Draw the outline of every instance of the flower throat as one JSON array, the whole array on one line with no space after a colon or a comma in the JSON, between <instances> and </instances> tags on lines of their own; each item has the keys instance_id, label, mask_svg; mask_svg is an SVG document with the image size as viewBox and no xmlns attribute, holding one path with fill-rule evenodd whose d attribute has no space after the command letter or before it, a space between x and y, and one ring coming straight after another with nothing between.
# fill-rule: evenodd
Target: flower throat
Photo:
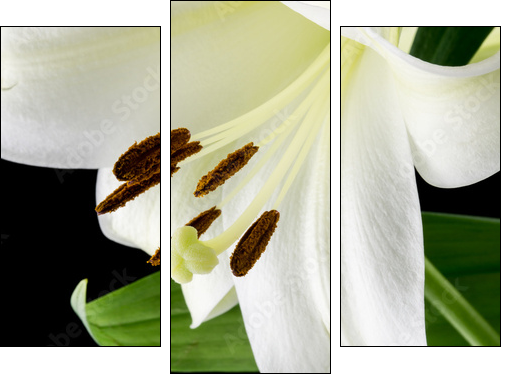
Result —
<instances>
[{"instance_id":1,"label":"flower throat","mask_svg":"<svg viewBox=\"0 0 506 378\"><path fill-rule=\"evenodd\" d=\"M279 207L305 161L318 135L326 144L330 137L330 52L328 44L320 54L296 80L273 98L249 112L224 124L193 135L185 128L171 130L171 177L187 165L241 139L247 134L263 125L296 99L303 98L292 114L275 127L269 135L258 143L249 142L239 149L228 154L217 166L202 177L195 187L194 196L200 198L217 189L251 161L255 160L255 165L220 203L203 212L173 233L171 240L171 277L180 284L192 281L194 274L210 274L219 262L217 257L237 242L235 249L230 258L230 270L236 277L243 277L250 271L266 249L280 220ZM221 214L228 202L233 199L264 166L273 167L268 178L249 205L230 227L213 239L204 241L198 240ZM276 191L277 197L271 210L261 211ZM275 152L285 149L276 166L272 162ZM260 157L255 156L259 150L264 151Z\"/></svg>"}]
</instances>

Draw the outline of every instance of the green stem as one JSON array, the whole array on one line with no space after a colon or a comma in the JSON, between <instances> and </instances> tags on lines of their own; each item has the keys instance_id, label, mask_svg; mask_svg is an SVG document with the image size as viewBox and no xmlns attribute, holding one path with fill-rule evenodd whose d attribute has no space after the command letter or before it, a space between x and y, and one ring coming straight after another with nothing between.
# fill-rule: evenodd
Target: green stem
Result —
<instances>
[{"instance_id":1,"label":"green stem","mask_svg":"<svg viewBox=\"0 0 506 378\"><path fill-rule=\"evenodd\" d=\"M437 308L448 321L472 346L500 346L500 337L489 324L459 292L434 266L426 257L425 259L425 273L426 277L425 288L425 297L433 306Z\"/></svg>"}]
</instances>

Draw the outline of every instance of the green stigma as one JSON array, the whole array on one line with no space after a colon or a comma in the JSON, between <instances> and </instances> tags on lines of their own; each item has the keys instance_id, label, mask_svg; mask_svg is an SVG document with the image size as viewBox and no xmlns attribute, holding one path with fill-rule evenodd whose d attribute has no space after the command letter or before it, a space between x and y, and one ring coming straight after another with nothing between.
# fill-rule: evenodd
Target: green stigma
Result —
<instances>
[{"instance_id":1,"label":"green stigma","mask_svg":"<svg viewBox=\"0 0 506 378\"><path fill-rule=\"evenodd\" d=\"M173 235L171 241L171 276L176 282L181 284L191 282L193 278L193 274L209 274L219 262L215 250L207 246L202 242L198 240L197 231L194 227L186 226L177 229Z\"/></svg>"}]
</instances>

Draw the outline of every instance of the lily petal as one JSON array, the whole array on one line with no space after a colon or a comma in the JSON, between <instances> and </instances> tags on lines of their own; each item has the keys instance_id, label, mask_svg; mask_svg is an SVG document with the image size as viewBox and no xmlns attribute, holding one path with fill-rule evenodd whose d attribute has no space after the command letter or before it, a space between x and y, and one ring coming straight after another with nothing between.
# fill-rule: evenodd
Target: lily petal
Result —
<instances>
[{"instance_id":1,"label":"lily petal","mask_svg":"<svg viewBox=\"0 0 506 378\"><path fill-rule=\"evenodd\" d=\"M330 1L282 1L282 3L291 9L326 29L330 31Z\"/></svg>"},{"instance_id":2,"label":"lily petal","mask_svg":"<svg viewBox=\"0 0 506 378\"><path fill-rule=\"evenodd\" d=\"M265 252L246 277L234 279L248 336L260 371L271 373L282 372L319 373L330 372L330 244L329 218L330 214L329 175L330 153L329 138L321 133L318 143L313 146L304 166L295 180L292 187L279 208L281 216L276 230Z\"/></svg>"},{"instance_id":3,"label":"lily petal","mask_svg":"<svg viewBox=\"0 0 506 378\"><path fill-rule=\"evenodd\" d=\"M424 62L401 51L381 37L375 30L365 28L356 30L358 40L369 39L367 43L387 60L394 73L402 111L409 133L414 162L418 172L429 183L435 186L447 188L458 187L472 184L482 180L499 171L500 162L500 122L498 113L500 97L500 58L499 53L490 58L475 64L459 67L444 67ZM406 171L411 168L405 165Z\"/></svg>"},{"instance_id":4,"label":"lily petal","mask_svg":"<svg viewBox=\"0 0 506 378\"><path fill-rule=\"evenodd\" d=\"M400 170L404 165L413 164L406 128L400 111L401 107L390 68L384 59L371 49L365 49L349 76L349 81L342 98L341 139L342 174L341 203L342 241L341 264L341 318L342 332L341 339L343 345L426 345L424 315L424 266L421 216L413 167L409 170Z\"/></svg>"},{"instance_id":5,"label":"lily petal","mask_svg":"<svg viewBox=\"0 0 506 378\"><path fill-rule=\"evenodd\" d=\"M160 185L157 185L139 196L134 200L129 202L123 207L112 213L98 216L100 226L105 236L118 243L143 250L152 256L160 245L161 230L160 225ZM112 168L99 169L97 180L96 195L98 204L123 183L117 180L112 172Z\"/></svg>"},{"instance_id":6,"label":"lily petal","mask_svg":"<svg viewBox=\"0 0 506 378\"><path fill-rule=\"evenodd\" d=\"M229 262L229 258L227 254L223 254L218 257L219 263L213 271L207 275L194 275L193 280L189 283L182 285L184 297L192 318L192 323L190 328L195 328L201 325L205 321L212 319L226 312L239 303L238 299L232 278L230 273Z\"/></svg>"},{"instance_id":7,"label":"lily petal","mask_svg":"<svg viewBox=\"0 0 506 378\"><path fill-rule=\"evenodd\" d=\"M235 2L236 6L223 2L182 2L172 1L171 6L171 86L173 95L171 99L171 123L174 128L187 126L194 134L234 119L262 104L285 88L306 69L328 43L328 31L308 21L278 2Z\"/></svg>"},{"instance_id":8,"label":"lily petal","mask_svg":"<svg viewBox=\"0 0 506 378\"><path fill-rule=\"evenodd\" d=\"M2 28L2 47L1 138L2 158L24 164L62 168L98 168L113 165L116 159L131 145L133 140L140 140L159 131L160 88L159 79L160 50L159 46L160 28L99 28L54 27L17 28Z\"/></svg>"}]
</instances>

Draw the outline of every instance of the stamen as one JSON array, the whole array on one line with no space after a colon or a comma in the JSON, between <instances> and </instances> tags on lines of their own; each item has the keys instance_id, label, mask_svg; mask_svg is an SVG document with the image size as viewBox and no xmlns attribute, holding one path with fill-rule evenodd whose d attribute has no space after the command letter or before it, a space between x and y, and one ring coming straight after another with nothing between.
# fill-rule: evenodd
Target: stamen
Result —
<instances>
[{"instance_id":1,"label":"stamen","mask_svg":"<svg viewBox=\"0 0 506 378\"><path fill-rule=\"evenodd\" d=\"M141 181L155 173L156 167L160 165L160 154L161 138L160 133L147 138L138 144L136 143L129 148L118 160L114 166L113 171L114 174L118 180L123 181L134 180Z\"/></svg>"},{"instance_id":2,"label":"stamen","mask_svg":"<svg viewBox=\"0 0 506 378\"><path fill-rule=\"evenodd\" d=\"M186 144L171 155L171 178L174 173L178 170L177 164L185 159L190 156L195 154L199 152L202 148L199 141L195 141Z\"/></svg>"},{"instance_id":3,"label":"stamen","mask_svg":"<svg viewBox=\"0 0 506 378\"><path fill-rule=\"evenodd\" d=\"M258 219L259 213L276 191L281 182L285 180L272 209L277 209L292 186L316 139L322 129L326 132L321 138L328 138L328 130L330 126L327 94L330 86L329 59L329 45L318 58L294 84L278 95L245 115L214 128L204 131L193 136L204 148L200 153L187 159L180 164L171 164L171 172L180 168L176 165L183 166L214 152L243 137L254 129L261 126L274 115L279 115L279 111L298 96L304 94L304 98L288 118L282 117L283 122L261 141L248 144L256 149L252 155L261 147L269 145L268 149L259 160L253 170L243 180L216 208L221 209L229 202L264 165L270 163L272 157L279 149L295 129L297 131L259 192L235 222L219 235L211 240L203 241L198 240L198 225L190 223L186 226L176 231L171 240L171 275L176 282L190 282L194 273L203 274L212 271L211 259L213 252L217 257L235 243L238 243L230 262L233 274L237 276L245 276L258 260L265 249L277 226L280 214L275 210L266 212ZM197 198L214 190L244 166L234 169L235 159L231 154L216 167L202 178L194 193ZM206 218L206 211L197 217ZM202 262L206 262L206 268L201 270Z\"/></svg>"},{"instance_id":4,"label":"stamen","mask_svg":"<svg viewBox=\"0 0 506 378\"><path fill-rule=\"evenodd\" d=\"M121 207L125 206L126 203L143 193L152 187L160 183L161 178L161 174L158 173L143 181L123 184L112 193L96 207L95 211L100 215L114 211Z\"/></svg>"},{"instance_id":5,"label":"stamen","mask_svg":"<svg viewBox=\"0 0 506 378\"><path fill-rule=\"evenodd\" d=\"M230 264L233 274L238 277L245 276L258 260L266 248L270 239L276 228L280 216L279 212L274 210L264 212L260 218L254 223L252 225L239 241L230 260Z\"/></svg>"},{"instance_id":6,"label":"stamen","mask_svg":"<svg viewBox=\"0 0 506 378\"><path fill-rule=\"evenodd\" d=\"M228 155L226 159L223 160L211 171L207 175L203 176L198 184L194 195L197 197L201 197L213 191L224 183L227 179L231 177L246 165L253 155L258 151L259 147L253 145L253 143L249 143L240 149Z\"/></svg>"},{"instance_id":7,"label":"stamen","mask_svg":"<svg viewBox=\"0 0 506 378\"><path fill-rule=\"evenodd\" d=\"M201 235L207 231L207 230L212 224L221 214L221 210L217 209L216 210L216 206L212 208L203 212L186 224L186 226L192 227L196 229L198 234L196 238L200 238Z\"/></svg>"},{"instance_id":8,"label":"stamen","mask_svg":"<svg viewBox=\"0 0 506 378\"><path fill-rule=\"evenodd\" d=\"M151 263L152 266L159 266L161 263L161 250L162 249L158 248L154 255L147 261L147 263Z\"/></svg>"},{"instance_id":9,"label":"stamen","mask_svg":"<svg viewBox=\"0 0 506 378\"><path fill-rule=\"evenodd\" d=\"M182 147L189 142L191 135L189 130L185 128L178 128L180 129L171 130L171 139L170 143L171 147L171 155Z\"/></svg>"},{"instance_id":10,"label":"stamen","mask_svg":"<svg viewBox=\"0 0 506 378\"><path fill-rule=\"evenodd\" d=\"M176 166L176 165L171 165L171 176L172 178L173 174L177 172L177 171L181 168Z\"/></svg>"}]
</instances>

